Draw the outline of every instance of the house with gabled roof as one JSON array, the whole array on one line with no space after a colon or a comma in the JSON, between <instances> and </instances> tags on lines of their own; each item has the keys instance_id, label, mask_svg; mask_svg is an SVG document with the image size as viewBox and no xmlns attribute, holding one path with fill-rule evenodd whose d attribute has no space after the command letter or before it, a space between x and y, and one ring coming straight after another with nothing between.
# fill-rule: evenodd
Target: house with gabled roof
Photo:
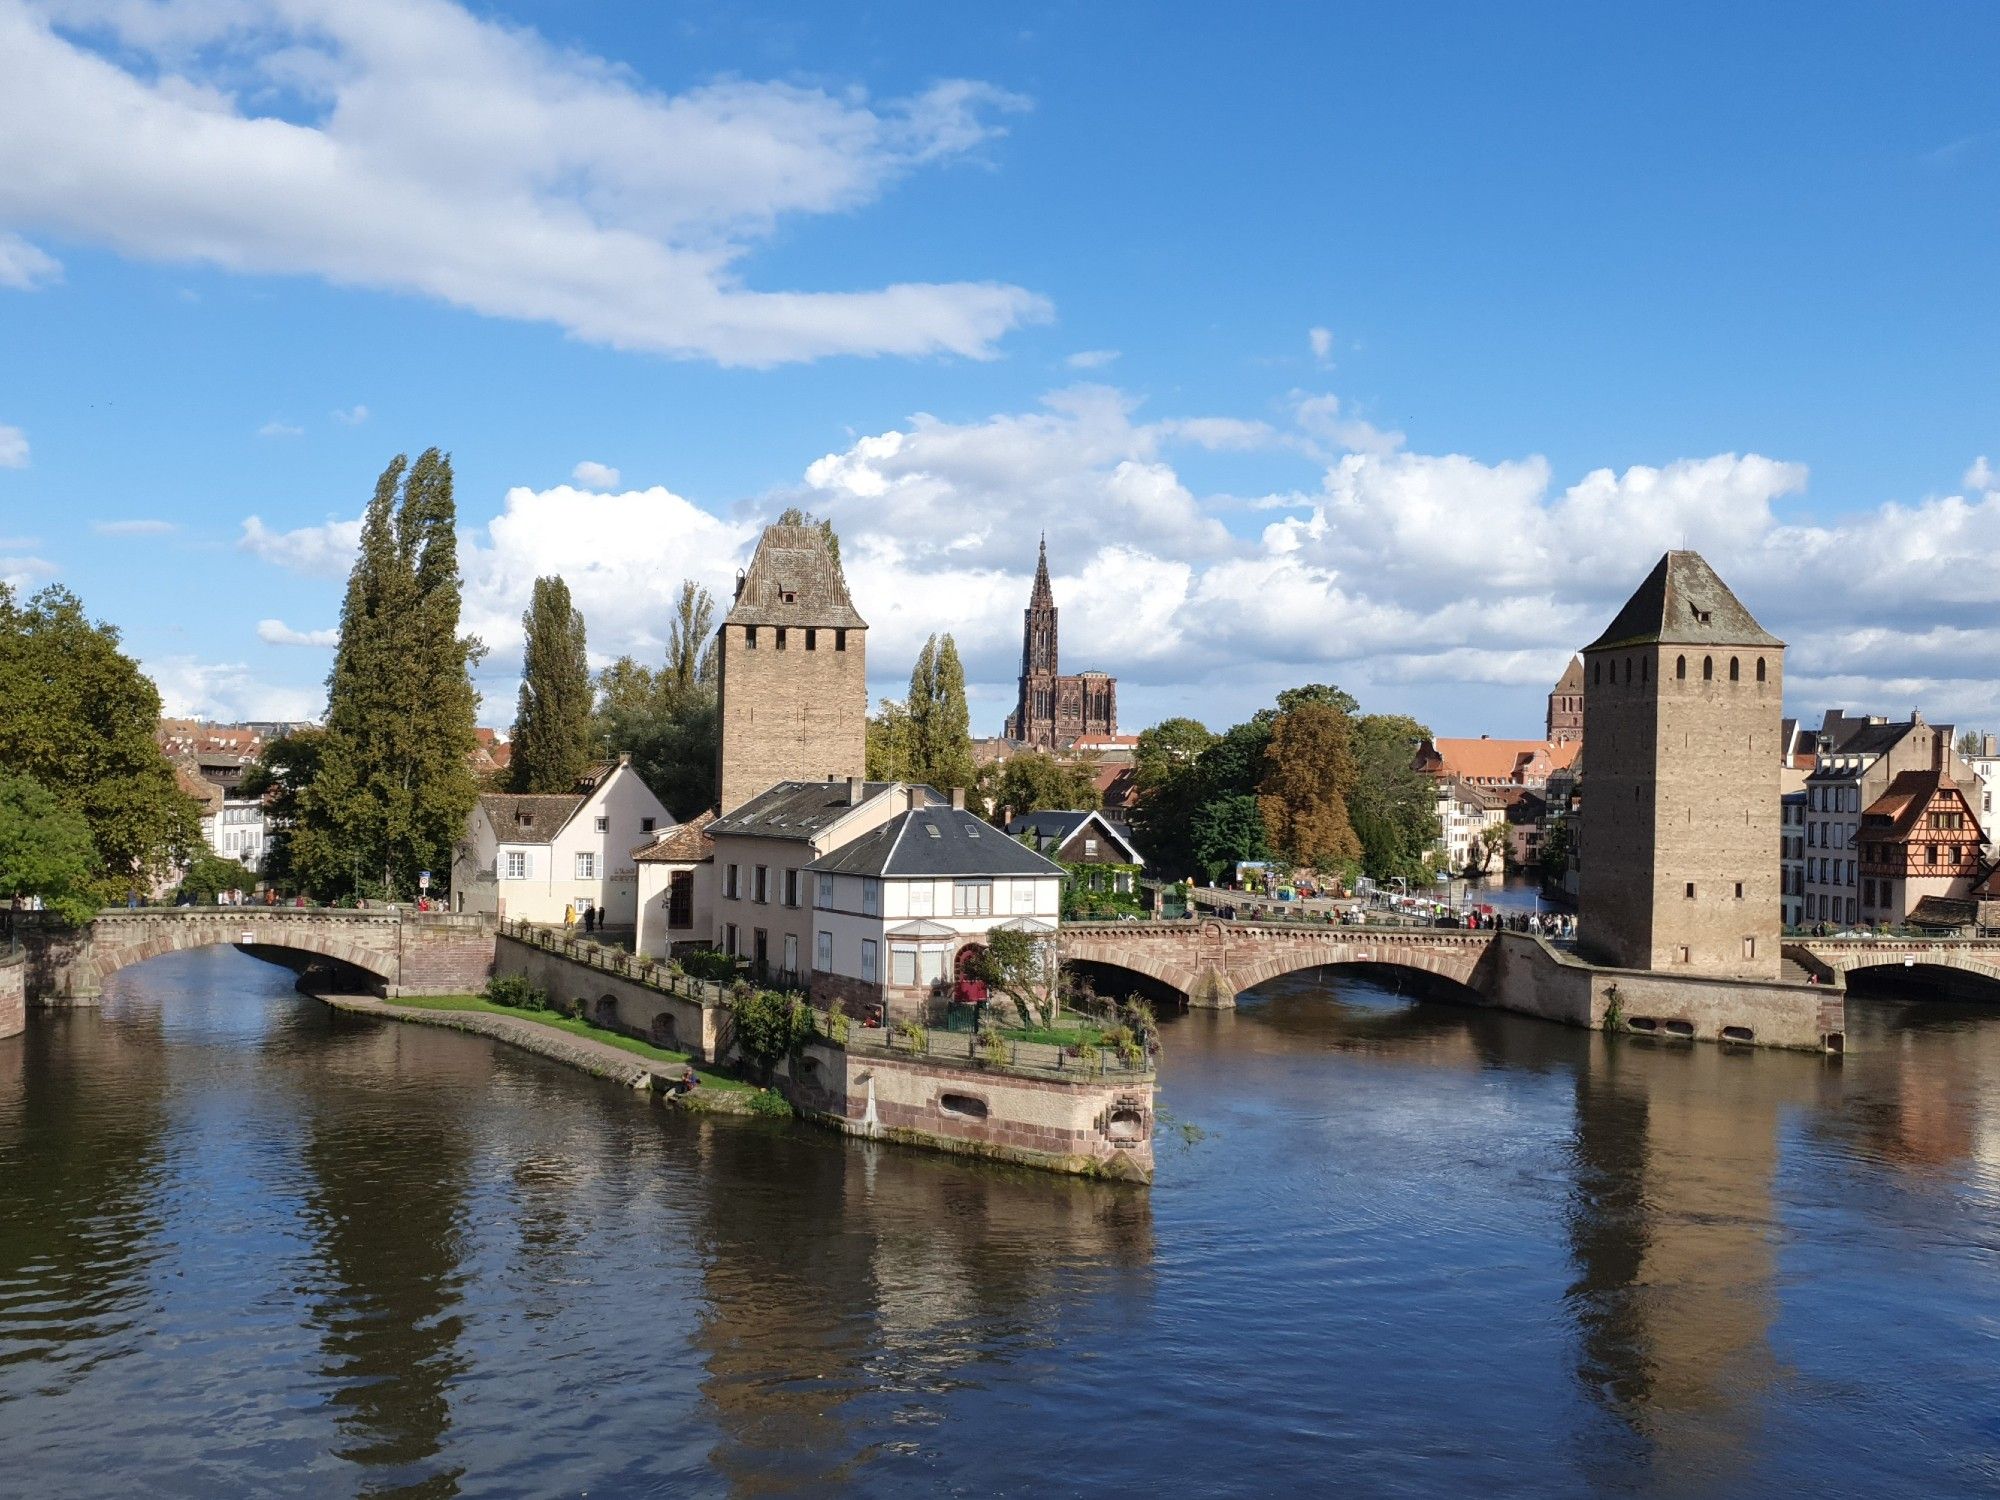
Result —
<instances>
[{"instance_id":1,"label":"house with gabled roof","mask_svg":"<svg viewBox=\"0 0 2000 1500\"><path fill-rule=\"evenodd\" d=\"M637 920L638 884L634 848L675 824L671 815L631 765L629 756L590 769L567 794L485 793L478 798L454 852L451 889L455 910L557 924L573 913L580 922L587 908L611 928L634 928Z\"/></svg>"},{"instance_id":2,"label":"house with gabled roof","mask_svg":"<svg viewBox=\"0 0 2000 1500\"><path fill-rule=\"evenodd\" d=\"M707 945L712 937L714 842L708 830L716 815L709 809L690 821L668 828L631 850L637 869L637 926L634 951L666 959L680 949Z\"/></svg>"},{"instance_id":3,"label":"house with gabled roof","mask_svg":"<svg viewBox=\"0 0 2000 1500\"><path fill-rule=\"evenodd\" d=\"M808 864L814 934L810 988L814 1004L860 1016L878 1012L884 1020L935 1020L952 994L963 988L985 998L973 972L986 934L1003 927L1053 939L1058 929L1065 870L1052 860L964 809L962 792L953 792L951 806L914 806Z\"/></svg>"},{"instance_id":4,"label":"house with gabled roof","mask_svg":"<svg viewBox=\"0 0 2000 1500\"><path fill-rule=\"evenodd\" d=\"M1094 913L1106 915L1138 908L1141 877L1145 863L1128 830L1102 811L1043 810L1014 817L1006 826L1006 833L1065 867L1069 896L1068 911L1073 919Z\"/></svg>"}]
</instances>

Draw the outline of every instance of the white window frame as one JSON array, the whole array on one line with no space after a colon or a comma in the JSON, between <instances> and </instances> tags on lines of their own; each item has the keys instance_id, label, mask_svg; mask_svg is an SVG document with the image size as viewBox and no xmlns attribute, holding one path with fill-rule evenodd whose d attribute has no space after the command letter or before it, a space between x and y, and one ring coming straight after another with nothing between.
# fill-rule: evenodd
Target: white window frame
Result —
<instances>
[{"instance_id":1,"label":"white window frame","mask_svg":"<svg viewBox=\"0 0 2000 1500\"><path fill-rule=\"evenodd\" d=\"M831 909L833 905L833 876L823 873L816 876L816 887L815 906L820 909Z\"/></svg>"},{"instance_id":2,"label":"white window frame","mask_svg":"<svg viewBox=\"0 0 2000 1500\"><path fill-rule=\"evenodd\" d=\"M954 881L953 898L953 916L989 916L993 914L993 881L989 878L977 879L959 879Z\"/></svg>"},{"instance_id":3,"label":"white window frame","mask_svg":"<svg viewBox=\"0 0 2000 1500\"><path fill-rule=\"evenodd\" d=\"M608 815L600 814L595 817L595 831L602 833L608 832L610 823Z\"/></svg>"},{"instance_id":4,"label":"white window frame","mask_svg":"<svg viewBox=\"0 0 2000 1500\"><path fill-rule=\"evenodd\" d=\"M506 878L512 880L524 880L529 878L530 872L529 854L524 850L511 850L506 853Z\"/></svg>"},{"instance_id":5,"label":"white window frame","mask_svg":"<svg viewBox=\"0 0 2000 1500\"><path fill-rule=\"evenodd\" d=\"M890 984L907 987L914 986L918 981L919 966L917 945L893 942L890 947Z\"/></svg>"},{"instance_id":6,"label":"white window frame","mask_svg":"<svg viewBox=\"0 0 2000 1500\"><path fill-rule=\"evenodd\" d=\"M575 867L575 879L580 881L596 879L596 857L593 851L579 851L574 855Z\"/></svg>"},{"instance_id":7,"label":"white window frame","mask_svg":"<svg viewBox=\"0 0 2000 1500\"><path fill-rule=\"evenodd\" d=\"M934 913L934 883L926 879L908 882L906 886L908 906L907 916L915 917L931 917Z\"/></svg>"}]
</instances>

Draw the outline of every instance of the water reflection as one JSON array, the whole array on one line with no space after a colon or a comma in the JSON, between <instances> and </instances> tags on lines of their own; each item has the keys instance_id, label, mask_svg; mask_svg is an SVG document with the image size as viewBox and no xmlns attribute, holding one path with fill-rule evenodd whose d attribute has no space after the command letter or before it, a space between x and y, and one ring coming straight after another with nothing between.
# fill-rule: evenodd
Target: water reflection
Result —
<instances>
[{"instance_id":1,"label":"water reflection","mask_svg":"<svg viewBox=\"0 0 2000 1500\"><path fill-rule=\"evenodd\" d=\"M1762 1493L1791 1488L1937 1495L2000 1486L1988 1429L1999 1397L2000 1016L1941 1003L1858 1007L1846 1062L1608 1039L1409 995L1350 973L1294 976L1231 1013L1169 1022L1158 1183L1149 1195L847 1141L801 1126L692 1118L475 1037L340 1018L290 993L290 976L223 950L128 969L105 1012L37 1018L26 1038L0 1043L0 1426L21 1479L40 1493L1031 1494L1047 1492Z\"/></svg>"}]
</instances>

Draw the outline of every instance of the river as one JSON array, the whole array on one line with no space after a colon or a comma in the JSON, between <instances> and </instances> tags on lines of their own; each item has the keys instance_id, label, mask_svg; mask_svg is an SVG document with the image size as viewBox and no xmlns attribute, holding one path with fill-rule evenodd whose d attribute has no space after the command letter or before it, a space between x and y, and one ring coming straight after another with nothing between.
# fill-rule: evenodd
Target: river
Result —
<instances>
[{"instance_id":1,"label":"river","mask_svg":"<svg viewBox=\"0 0 2000 1500\"><path fill-rule=\"evenodd\" d=\"M801 1125L689 1117L481 1038L336 1015L291 991L291 975L228 949L159 958L118 975L102 1009L37 1015L26 1037L0 1043L0 1441L11 1491L39 1496L1072 1494L1953 1495L2000 1490L2000 1014L1940 1003L1856 1002L1846 1061L1617 1041L1315 974L1267 986L1236 1011L1168 1022L1157 1184L1148 1194L849 1142Z\"/></svg>"}]
</instances>

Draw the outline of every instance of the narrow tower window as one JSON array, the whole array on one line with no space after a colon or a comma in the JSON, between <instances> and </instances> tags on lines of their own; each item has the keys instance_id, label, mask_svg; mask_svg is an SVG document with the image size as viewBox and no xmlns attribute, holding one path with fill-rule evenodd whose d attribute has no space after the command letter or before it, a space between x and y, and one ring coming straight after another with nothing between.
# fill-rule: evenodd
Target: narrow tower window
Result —
<instances>
[{"instance_id":1,"label":"narrow tower window","mask_svg":"<svg viewBox=\"0 0 2000 1500\"><path fill-rule=\"evenodd\" d=\"M1756 660L1755 671L1755 680L1759 683L1764 683L1766 679L1766 661L1761 657Z\"/></svg>"},{"instance_id":2,"label":"narrow tower window","mask_svg":"<svg viewBox=\"0 0 2000 1500\"><path fill-rule=\"evenodd\" d=\"M1686 656L1677 656L1676 669L1676 680L1685 680L1687 673Z\"/></svg>"},{"instance_id":3,"label":"narrow tower window","mask_svg":"<svg viewBox=\"0 0 2000 1500\"><path fill-rule=\"evenodd\" d=\"M1734 682L1740 681L1740 668L1738 658L1732 657L1729 663L1729 681Z\"/></svg>"},{"instance_id":4,"label":"narrow tower window","mask_svg":"<svg viewBox=\"0 0 2000 1500\"><path fill-rule=\"evenodd\" d=\"M1713 681L1714 673L1714 666L1712 657L1704 657L1703 666L1703 681Z\"/></svg>"}]
</instances>

